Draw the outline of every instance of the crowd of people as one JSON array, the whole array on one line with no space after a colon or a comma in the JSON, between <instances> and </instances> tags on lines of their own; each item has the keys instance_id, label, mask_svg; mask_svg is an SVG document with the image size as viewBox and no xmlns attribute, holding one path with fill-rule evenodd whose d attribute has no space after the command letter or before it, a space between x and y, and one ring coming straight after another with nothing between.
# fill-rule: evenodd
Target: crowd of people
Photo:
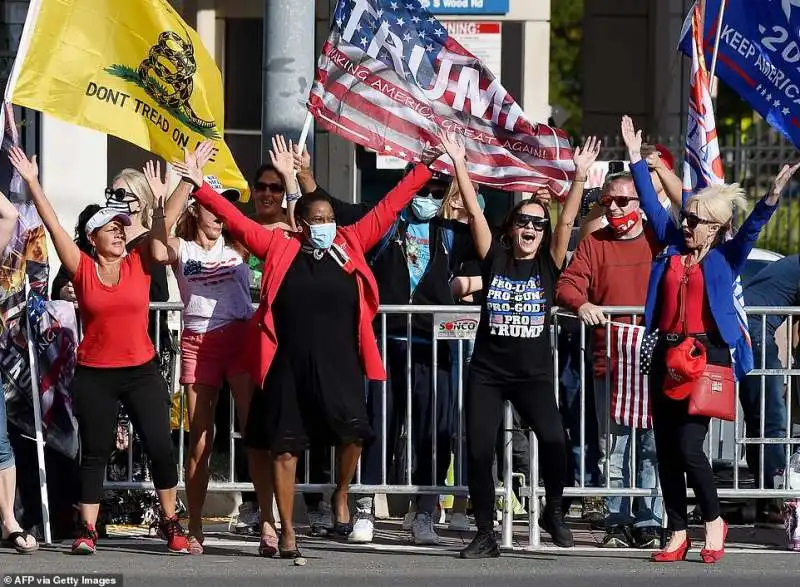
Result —
<instances>
[{"instance_id":1,"label":"crowd of people","mask_svg":"<svg viewBox=\"0 0 800 587\"><path fill-rule=\"evenodd\" d=\"M25 181L61 262L53 296L75 302L83 330L71 392L80 434L80 526L71 551L76 554L95 553L99 504L121 404L145 447L160 505L159 529L171 553L203 554L202 512L208 488L215 413L221 390L230 389L247 451L248 471L254 487L261 557L300 558L293 511L299 459L311 451L311 483L328 483L333 449L335 478L332 495L305 494L311 529L362 544L374 540L375 495L354 495L355 511L350 510L350 489L359 463L361 485L387 485L389 471L410 468L412 485L444 487L458 427L457 380L464 376L466 459L457 465L467 484L477 531L461 558L500 556L494 531L496 466L504 401L511 401L517 426L530 427L538 441L545 504L539 524L557 546L572 547L574 538L565 521L564 487L573 483L577 434L571 428L567 401L558 402L553 381L566 375L554 369L550 316L553 306L565 306L594 331L590 385L595 413L596 477L607 470L611 487L662 488L663 498L606 498L603 510L604 546L657 548L664 513L672 536L653 561L682 561L689 549L686 480L695 491L707 534L701 558L711 564L723 557L726 532L710 465L703 451L710 420L688 397L698 356L729 379L750 384L753 355L737 320L734 287L746 259L799 165L784 167L742 226L733 230L734 209L747 205L738 185L714 185L685 198L668 151L644 144L627 116L621 126L631 169L610 172L594 206L587 206L586 180L602 146L594 137L574 150L575 177L555 220L550 213L551 194L543 189L511 208L501 226L492 228L484 213L484 200L468 174L463 137L443 131L377 205L349 204L328 194L314 179L308 154L280 136L273 137L268 162L256 171L252 188L256 214L250 219L235 205L241 194L202 172L214 152L209 141L171 165L181 179L173 191L158 162L120 173L107 191L105 205L91 205L81 216L75 239L65 230L39 184L36 160L13 148L10 161ZM653 429L639 429L610 422L604 306L646 306L642 323L653 336L651 374ZM180 347L180 383L185 386L190 434L186 478L188 532L176 513L178 470L170 434L170 394L157 360L154 321L148 303L166 300L166 266L173 268L184 308ZM436 339L431 314L378 318L379 304L480 305L480 324L461 364L450 342ZM14 519L14 462L0 409L0 506L4 540L22 554L39 545ZM417 545L436 545L439 496L426 492L414 497L406 526ZM785 435L782 391L771 381L767 401L767 435ZM775 303L772 285L787 274L776 268L745 291L745 300ZM14 206L0 196L0 245L6 246L17 218ZM758 388L741 395L749 430L761 420ZM453 507L451 529L469 530L465 499ZM431 165L443 155L453 162L454 179L433 171ZM797 302L799 278L780 289L786 306ZM755 352L766 346L768 366L778 361L774 341L757 338ZM769 449L765 470L774 475L784 464L778 451ZM398 447L404 428L413 453L410 465ZM531 483L526 446L514 447ZM581 228L576 250L569 252L578 222ZM797 274L798 259L783 261Z\"/></svg>"}]
</instances>

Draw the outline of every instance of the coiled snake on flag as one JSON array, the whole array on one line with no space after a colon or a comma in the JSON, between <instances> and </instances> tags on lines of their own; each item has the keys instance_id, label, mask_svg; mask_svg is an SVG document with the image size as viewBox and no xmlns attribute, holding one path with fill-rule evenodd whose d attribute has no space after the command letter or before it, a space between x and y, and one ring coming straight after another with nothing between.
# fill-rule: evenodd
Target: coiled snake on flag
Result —
<instances>
[{"instance_id":1,"label":"coiled snake on flag","mask_svg":"<svg viewBox=\"0 0 800 587\"><path fill-rule=\"evenodd\" d=\"M209 129L215 126L214 122L200 119L188 103L193 91L193 77L197 70L197 66L193 52L193 47L190 41L186 41L175 32L166 31L159 34L158 43L151 48L148 57L139 65L138 72L142 83L146 89L161 105L175 110L185 115L189 122L199 128ZM163 81L171 90L158 83L157 79Z\"/></svg>"}]
</instances>

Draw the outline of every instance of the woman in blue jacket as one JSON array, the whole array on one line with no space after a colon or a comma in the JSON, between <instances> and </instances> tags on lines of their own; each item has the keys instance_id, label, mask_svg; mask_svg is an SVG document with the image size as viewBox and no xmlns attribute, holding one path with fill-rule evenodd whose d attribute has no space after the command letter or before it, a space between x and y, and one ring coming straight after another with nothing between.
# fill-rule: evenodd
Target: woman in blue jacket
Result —
<instances>
[{"instance_id":1,"label":"woman in blue jacket","mask_svg":"<svg viewBox=\"0 0 800 587\"><path fill-rule=\"evenodd\" d=\"M628 116L622 119L622 130L641 207L658 239L666 248L653 262L645 309L647 331L658 329L659 335L654 354L651 381L654 423L660 482L672 537L665 550L652 555L655 562L670 562L684 559L691 545L686 533L687 517L686 474L698 500L705 523L705 545L700 554L705 563L714 563L724 556L724 544L727 526L720 516L720 506L710 463L702 451L711 418L688 414L688 399L680 401L668 398L663 391L668 369L665 365L666 350L677 345L687 336L695 337L705 347L707 363L733 368L739 380L753 367L752 351L747 334L740 326L734 303L733 287L761 230L775 211L782 192L800 164L784 167L776 178L769 193L756 204L751 214L732 238L725 239L731 228L734 207L746 205L744 191L737 185L712 185L684 200L680 226L676 226L659 202L653 186L647 164L641 157L641 131L636 132Z\"/></svg>"}]
</instances>

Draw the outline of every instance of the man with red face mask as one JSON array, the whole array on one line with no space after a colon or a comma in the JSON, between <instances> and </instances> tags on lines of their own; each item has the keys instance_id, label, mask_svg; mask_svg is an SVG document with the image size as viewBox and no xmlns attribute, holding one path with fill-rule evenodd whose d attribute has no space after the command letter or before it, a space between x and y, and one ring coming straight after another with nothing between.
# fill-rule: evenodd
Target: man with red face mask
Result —
<instances>
[{"instance_id":1,"label":"man with red face mask","mask_svg":"<svg viewBox=\"0 0 800 587\"><path fill-rule=\"evenodd\" d=\"M599 306L641 306L645 304L651 265L660 248L644 222L632 177L627 171L607 176L599 203L608 225L595 231L579 243L571 262L558 281L556 291L556 303L576 312L585 325L595 328L592 345L595 401L600 437L601 460L607 458L611 487L630 487L630 450L636 445L636 486L640 488L655 488L657 480L655 442L652 430L637 430L636 443L631 442L632 429L612 422L607 409L609 389L606 380L606 318ZM605 500L608 514L605 520L606 536L602 546L653 548L659 540L661 506L652 498L637 498L636 517L631 516L630 498L610 497ZM614 317L615 322L630 322L626 317ZM602 462L599 470L605 471Z\"/></svg>"}]
</instances>

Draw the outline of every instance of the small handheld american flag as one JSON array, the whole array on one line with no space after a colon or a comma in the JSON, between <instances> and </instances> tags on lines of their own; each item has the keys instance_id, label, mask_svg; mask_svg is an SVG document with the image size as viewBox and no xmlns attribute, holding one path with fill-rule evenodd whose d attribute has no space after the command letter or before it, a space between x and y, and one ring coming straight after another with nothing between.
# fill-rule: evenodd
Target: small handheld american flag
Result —
<instances>
[{"instance_id":1,"label":"small handheld american flag","mask_svg":"<svg viewBox=\"0 0 800 587\"><path fill-rule=\"evenodd\" d=\"M610 326L611 332L611 416L615 423L637 429L647 429L652 427L652 410L651 406L648 374L651 368L653 352L658 335L657 330L648 334L643 326L612 322Z\"/></svg>"}]
</instances>

